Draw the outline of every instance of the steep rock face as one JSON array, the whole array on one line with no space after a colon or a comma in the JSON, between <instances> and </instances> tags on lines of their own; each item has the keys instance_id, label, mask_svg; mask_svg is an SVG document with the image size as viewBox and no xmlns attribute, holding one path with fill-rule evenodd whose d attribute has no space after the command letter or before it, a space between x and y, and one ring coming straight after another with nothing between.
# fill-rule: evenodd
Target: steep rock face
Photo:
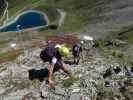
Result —
<instances>
[{"instance_id":1,"label":"steep rock face","mask_svg":"<svg viewBox=\"0 0 133 100\"><path fill-rule=\"evenodd\" d=\"M98 11L99 14L94 17L95 18L89 21L87 26L85 28L83 32L85 34L89 34L95 37L101 37L101 36L111 32L116 32L121 31L125 29L127 29L131 27L132 27L133 21L133 1L131 0L109 0L111 1L103 5L104 8L102 9L103 11L99 13ZM98 8L100 5L95 6ZM102 8L100 7L99 7L100 10ZM91 8L90 11L91 12ZM89 14L91 15L91 13Z\"/></svg>"}]
</instances>

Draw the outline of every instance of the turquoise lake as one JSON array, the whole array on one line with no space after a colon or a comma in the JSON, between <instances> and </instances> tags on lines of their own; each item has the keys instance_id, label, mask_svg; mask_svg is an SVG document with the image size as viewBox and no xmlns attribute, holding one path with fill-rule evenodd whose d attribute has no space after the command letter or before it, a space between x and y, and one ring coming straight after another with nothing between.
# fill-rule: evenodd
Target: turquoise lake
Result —
<instances>
[{"instance_id":1,"label":"turquoise lake","mask_svg":"<svg viewBox=\"0 0 133 100\"><path fill-rule=\"evenodd\" d=\"M0 32L7 32L14 31L18 31L18 29L21 30L26 29L33 28L41 26L46 26L48 24L48 20L47 19L44 15L45 14L38 11L27 11L23 13L18 16L17 16L15 20L9 23L7 23L7 25L0 27Z\"/></svg>"}]
</instances>

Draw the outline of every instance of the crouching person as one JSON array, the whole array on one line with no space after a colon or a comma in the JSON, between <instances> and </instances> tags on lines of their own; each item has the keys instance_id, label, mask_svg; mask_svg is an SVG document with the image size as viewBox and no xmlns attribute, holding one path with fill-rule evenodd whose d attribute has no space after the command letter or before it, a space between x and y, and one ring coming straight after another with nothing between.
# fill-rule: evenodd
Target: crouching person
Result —
<instances>
[{"instance_id":1,"label":"crouching person","mask_svg":"<svg viewBox=\"0 0 133 100\"><path fill-rule=\"evenodd\" d=\"M69 75L71 75L71 74L63 65L62 57L66 57L69 53L69 49L67 47L57 46L58 47L54 46L56 47L52 46L49 46L47 47L43 50L41 51L40 56L40 57L43 61L44 62L49 62L49 64L48 68L47 68L49 72L48 77L49 86L50 85L54 85L54 83L55 83L52 79L53 72L58 71L60 69L61 69L66 73Z\"/></svg>"}]
</instances>

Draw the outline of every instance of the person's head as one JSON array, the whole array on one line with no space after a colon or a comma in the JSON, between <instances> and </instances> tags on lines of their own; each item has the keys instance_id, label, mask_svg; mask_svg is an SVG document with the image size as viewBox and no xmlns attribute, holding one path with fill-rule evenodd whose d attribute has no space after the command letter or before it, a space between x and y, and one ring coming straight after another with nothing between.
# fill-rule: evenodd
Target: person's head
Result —
<instances>
[{"instance_id":1,"label":"person's head","mask_svg":"<svg viewBox=\"0 0 133 100\"><path fill-rule=\"evenodd\" d=\"M84 44L84 43L83 39L81 42L80 40L80 44Z\"/></svg>"},{"instance_id":2,"label":"person's head","mask_svg":"<svg viewBox=\"0 0 133 100\"><path fill-rule=\"evenodd\" d=\"M55 48L62 48L62 45L58 44L57 45L56 43Z\"/></svg>"},{"instance_id":3,"label":"person's head","mask_svg":"<svg viewBox=\"0 0 133 100\"><path fill-rule=\"evenodd\" d=\"M61 56L65 57L68 56L69 52L69 49L66 47L61 47L60 49L59 47L59 52Z\"/></svg>"}]
</instances>

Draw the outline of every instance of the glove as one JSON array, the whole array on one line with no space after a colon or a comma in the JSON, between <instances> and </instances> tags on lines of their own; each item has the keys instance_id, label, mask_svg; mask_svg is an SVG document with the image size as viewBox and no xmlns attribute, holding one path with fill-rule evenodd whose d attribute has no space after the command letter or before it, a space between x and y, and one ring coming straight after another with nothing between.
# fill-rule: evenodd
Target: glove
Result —
<instances>
[{"instance_id":1,"label":"glove","mask_svg":"<svg viewBox=\"0 0 133 100\"><path fill-rule=\"evenodd\" d=\"M57 60L57 58L53 57L52 60L52 64L56 64Z\"/></svg>"}]
</instances>

